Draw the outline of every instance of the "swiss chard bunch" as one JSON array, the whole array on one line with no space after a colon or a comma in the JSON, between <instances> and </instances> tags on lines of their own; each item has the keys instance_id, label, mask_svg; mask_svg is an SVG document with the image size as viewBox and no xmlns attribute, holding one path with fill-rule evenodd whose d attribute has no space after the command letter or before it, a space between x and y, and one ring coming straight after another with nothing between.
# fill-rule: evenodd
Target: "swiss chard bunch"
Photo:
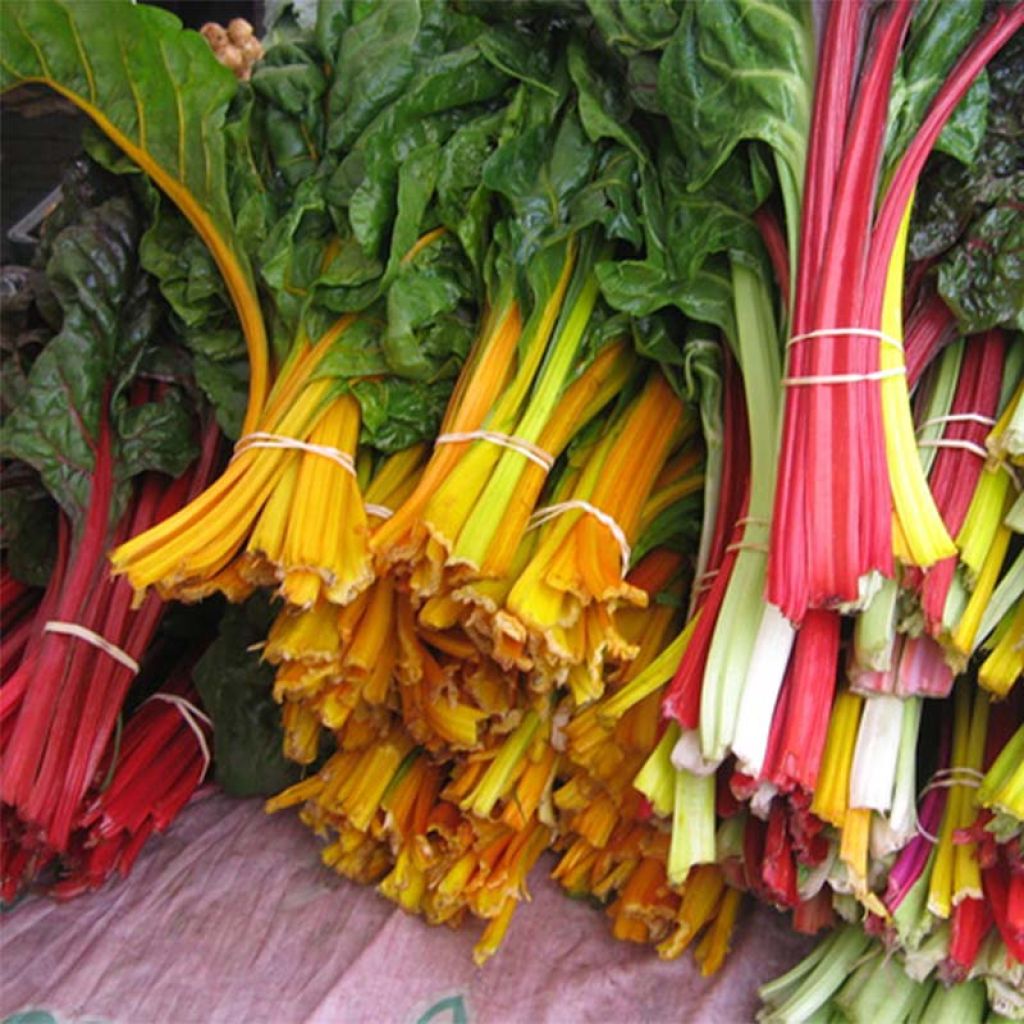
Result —
<instances>
[{"instance_id":1,"label":"swiss chard bunch","mask_svg":"<svg viewBox=\"0 0 1024 1024\"><path fill-rule=\"evenodd\" d=\"M18 822L5 839L5 890L15 886L51 855L66 850L85 792L94 784L122 705L159 620L162 608L156 597L133 609L131 589L110 579L105 557L109 544L179 507L212 474L219 435L207 430L201 445L202 425L186 357L169 338L165 307L153 279L139 267L140 211L116 181L93 191L70 179L66 203L50 226L42 248L48 292L59 308L59 328L43 345L25 376L22 392L4 419L0 440L3 457L31 472L57 505L56 552L39 605L18 644L17 664L5 664L0 706L4 814ZM22 520L17 535L39 528Z\"/></svg>"}]
</instances>

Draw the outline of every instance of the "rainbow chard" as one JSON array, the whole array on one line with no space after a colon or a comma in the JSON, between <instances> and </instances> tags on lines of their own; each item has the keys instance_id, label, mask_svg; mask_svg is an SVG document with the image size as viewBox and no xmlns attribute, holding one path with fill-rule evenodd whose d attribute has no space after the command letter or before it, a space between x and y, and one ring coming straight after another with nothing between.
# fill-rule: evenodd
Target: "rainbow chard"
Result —
<instances>
[{"instance_id":1,"label":"rainbow chard","mask_svg":"<svg viewBox=\"0 0 1024 1024\"><path fill-rule=\"evenodd\" d=\"M32 365L24 397L2 428L3 453L33 466L71 526L66 559L60 559L61 588L42 601L21 665L4 683L3 799L55 849L65 849L77 808L100 763L125 694L160 617L161 605L155 598L133 611L130 588L112 583L106 569L105 554L111 541L181 505L195 483L209 474L216 451L216 433L209 433L202 464L185 473L196 452L196 425L186 390L172 379L155 384L150 374L166 375L174 366L174 355L163 337L163 308L151 279L139 269L136 254L140 224L129 200L116 196L89 210L53 240L47 271L63 311L63 325Z\"/></svg>"}]
</instances>

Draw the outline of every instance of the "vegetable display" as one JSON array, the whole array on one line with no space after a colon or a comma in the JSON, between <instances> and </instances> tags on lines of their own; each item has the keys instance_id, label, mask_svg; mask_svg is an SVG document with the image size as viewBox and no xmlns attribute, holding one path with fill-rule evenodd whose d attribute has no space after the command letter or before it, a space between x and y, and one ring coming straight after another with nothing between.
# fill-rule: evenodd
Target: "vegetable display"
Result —
<instances>
[{"instance_id":1,"label":"vegetable display","mask_svg":"<svg viewBox=\"0 0 1024 1024\"><path fill-rule=\"evenodd\" d=\"M495 953L544 850L567 893L604 904L616 936L676 957L692 944L703 973L722 965L745 892L786 911L809 934L843 922L801 966L762 990L765 1020L1024 1016L1024 546L1024 275L1020 267L1024 5L973 0L845 0L819 10L801 0L467 4L445 0L270 5L262 41L239 24L192 33L153 7L12 1L0 27L0 88L47 84L91 118L86 147L104 194L64 204L44 242L53 334L3 353L25 386L4 400L4 476L23 486L5 519L0 725L5 899L59 857L58 896L97 886L177 814L211 766L230 793L268 795L267 811L293 809L322 842L322 862L436 924L483 919L477 961ZM181 602L206 651L196 664L159 664L160 691L136 704L133 682L168 602Z\"/></svg>"}]
</instances>

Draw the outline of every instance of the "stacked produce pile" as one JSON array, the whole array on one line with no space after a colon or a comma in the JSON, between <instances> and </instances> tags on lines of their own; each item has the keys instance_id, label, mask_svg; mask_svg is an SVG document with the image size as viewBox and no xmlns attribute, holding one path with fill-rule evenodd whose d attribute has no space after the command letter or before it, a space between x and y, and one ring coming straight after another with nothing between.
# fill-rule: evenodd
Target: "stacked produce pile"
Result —
<instances>
[{"instance_id":1,"label":"stacked produce pile","mask_svg":"<svg viewBox=\"0 0 1024 1024\"><path fill-rule=\"evenodd\" d=\"M1021 980L1024 663L1024 360L1020 234L1022 5L834 3L816 35L809 4L460 4L397 1L370 7L282 6L243 85L193 36L153 8L31 5L4 25L4 83L48 81L95 119L92 155L114 171L144 170L131 181L148 218L138 257L168 306L199 386L235 449L206 490L114 537L112 569L139 605L223 596L254 611L228 614L208 661L247 673L280 704L283 755L304 771L290 787L280 763L270 810L294 807L324 842L323 861L435 923L485 918L480 960L497 949L540 853L553 847L565 889L606 903L616 935L676 956L703 930L696 954L707 972L720 965L743 890L793 913L795 927L812 933L842 917L863 927L838 933L811 966L765 993L785 1018L811 977L820 1007L856 966L837 1007L859 1014L903 961L923 980L936 964L943 982L984 979L994 1006ZM215 684L205 691L224 779L237 708ZM904 959L864 959L869 932ZM925 986L904 1016L944 998ZM819 960L837 984L818 985Z\"/></svg>"}]
</instances>

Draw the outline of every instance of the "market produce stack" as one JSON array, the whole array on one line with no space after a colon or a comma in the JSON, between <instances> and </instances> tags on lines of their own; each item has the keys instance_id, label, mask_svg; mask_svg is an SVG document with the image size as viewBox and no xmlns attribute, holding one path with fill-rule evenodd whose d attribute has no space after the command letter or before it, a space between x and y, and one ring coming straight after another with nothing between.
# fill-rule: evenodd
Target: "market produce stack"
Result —
<instances>
[{"instance_id":1,"label":"market produce stack","mask_svg":"<svg viewBox=\"0 0 1024 1024\"><path fill-rule=\"evenodd\" d=\"M48 81L95 118L94 157L123 172L123 153L149 176L132 180L148 216L138 258L168 305L198 385L235 447L219 477L170 516L117 538L110 564L138 602L271 599L274 617L258 643L280 711L284 755L305 773L267 805L294 808L325 841L323 861L435 923L484 918L478 958L494 953L542 851L555 848L561 884L606 903L616 935L676 956L705 929L696 954L707 972L720 965L743 890L788 911L803 932L855 922L764 996L785 1020L825 1005L863 1015L903 963L919 983L892 1012L900 1020L949 1001L1007 1012L1004 990L1020 984L1024 560L1020 487L1024 463L1024 282L1018 270L1022 5L836 3L816 30L810 5L784 2L473 4L397 0L373 8L281 6L243 85L162 11L115 6L109 18L41 3L4 25L4 84ZM132 42L121 61L76 46L103 31ZM172 55L139 92L140 70L157 50ZM898 959L867 958L868 934L881 938ZM220 754L231 723L213 714ZM226 616L219 659L236 629Z\"/></svg>"}]
</instances>

